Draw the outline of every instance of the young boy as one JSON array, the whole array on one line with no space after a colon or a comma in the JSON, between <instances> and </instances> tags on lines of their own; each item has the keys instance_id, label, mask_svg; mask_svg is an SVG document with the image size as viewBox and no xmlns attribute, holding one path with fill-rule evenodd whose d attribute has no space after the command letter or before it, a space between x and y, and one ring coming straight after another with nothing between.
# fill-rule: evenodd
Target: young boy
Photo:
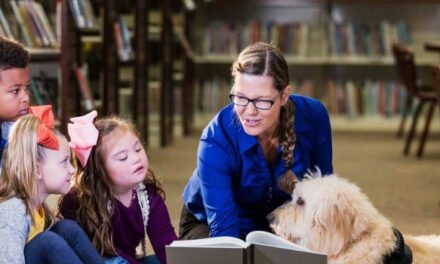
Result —
<instances>
[{"instance_id":1,"label":"young boy","mask_svg":"<svg viewBox=\"0 0 440 264\"><path fill-rule=\"evenodd\" d=\"M29 54L20 43L0 36L0 136L0 170L1 172L1 167L3 152L8 141L10 128L14 122L20 117L28 113L29 99L29 70L28 66L29 62Z\"/></svg>"}]
</instances>

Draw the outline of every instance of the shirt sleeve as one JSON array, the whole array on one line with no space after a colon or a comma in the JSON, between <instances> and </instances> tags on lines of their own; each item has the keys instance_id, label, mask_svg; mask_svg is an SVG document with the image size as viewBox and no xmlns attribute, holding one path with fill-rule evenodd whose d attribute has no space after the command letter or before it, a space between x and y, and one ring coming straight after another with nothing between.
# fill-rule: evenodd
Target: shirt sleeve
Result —
<instances>
[{"instance_id":1,"label":"shirt sleeve","mask_svg":"<svg viewBox=\"0 0 440 264\"><path fill-rule=\"evenodd\" d=\"M24 207L18 206L12 206L9 208L4 207L0 208L0 263L23 264L25 263L24 253L24 249L27 238L28 225L27 222L27 216L25 212Z\"/></svg>"},{"instance_id":2,"label":"shirt sleeve","mask_svg":"<svg viewBox=\"0 0 440 264\"><path fill-rule=\"evenodd\" d=\"M315 169L317 166L323 175L333 174L332 155L332 141L331 128L329 116L327 111L325 107L319 102L317 109L316 115L316 119L314 122L315 126L315 130L317 134L316 143L312 151L312 169Z\"/></svg>"},{"instance_id":3,"label":"shirt sleeve","mask_svg":"<svg viewBox=\"0 0 440 264\"><path fill-rule=\"evenodd\" d=\"M201 140L198 153L198 170L202 195L211 237L224 236L240 237L239 225L236 202L234 198L233 187L233 164L237 161L234 161L231 151L227 151L227 140L218 137L223 136L218 133L217 138L214 139L213 136Z\"/></svg>"},{"instance_id":4,"label":"shirt sleeve","mask_svg":"<svg viewBox=\"0 0 440 264\"><path fill-rule=\"evenodd\" d=\"M147 231L149 238L151 244L157 257L158 257L161 263L166 263L166 259L165 246L170 244L173 241L177 239L175 232L170 220L169 214L164 201L154 188L148 190L150 207L149 219L148 220Z\"/></svg>"}]
</instances>

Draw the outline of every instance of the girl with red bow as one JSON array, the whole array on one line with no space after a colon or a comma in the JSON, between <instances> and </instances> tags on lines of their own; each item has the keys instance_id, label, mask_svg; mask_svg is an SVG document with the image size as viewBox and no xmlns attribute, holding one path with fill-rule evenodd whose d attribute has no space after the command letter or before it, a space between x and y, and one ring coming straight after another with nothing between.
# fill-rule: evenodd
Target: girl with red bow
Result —
<instances>
[{"instance_id":1,"label":"girl with red bow","mask_svg":"<svg viewBox=\"0 0 440 264\"><path fill-rule=\"evenodd\" d=\"M54 217L44 205L44 201L49 194L65 194L69 191L71 178L76 171L71 163L70 149L66 138L54 129L54 117L50 106L39 106L29 108L30 115L26 115L17 120L12 128L7 148L4 154L3 167L0 178L0 263L105 263L84 232L74 221L66 220L55 221Z\"/></svg>"}]
</instances>

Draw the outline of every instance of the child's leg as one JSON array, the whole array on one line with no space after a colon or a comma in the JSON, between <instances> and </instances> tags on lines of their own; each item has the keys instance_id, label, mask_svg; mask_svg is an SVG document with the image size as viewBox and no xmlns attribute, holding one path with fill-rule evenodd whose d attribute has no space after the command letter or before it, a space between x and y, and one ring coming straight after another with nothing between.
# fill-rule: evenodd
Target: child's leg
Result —
<instances>
[{"instance_id":1,"label":"child's leg","mask_svg":"<svg viewBox=\"0 0 440 264\"><path fill-rule=\"evenodd\" d=\"M72 249L80 258L84 263L104 263L103 258L99 254L82 228L75 222L70 220L61 220L54 225L49 230L57 234L63 238Z\"/></svg>"},{"instance_id":2,"label":"child's leg","mask_svg":"<svg viewBox=\"0 0 440 264\"><path fill-rule=\"evenodd\" d=\"M129 262L123 258L119 256L115 257L113 257L106 259L105 260L105 264L129 264Z\"/></svg>"},{"instance_id":3,"label":"child's leg","mask_svg":"<svg viewBox=\"0 0 440 264\"><path fill-rule=\"evenodd\" d=\"M142 260L142 264L160 264L159 258L155 255L149 255L145 257Z\"/></svg>"},{"instance_id":4,"label":"child's leg","mask_svg":"<svg viewBox=\"0 0 440 264\"><path fill-rule=\"evenodd\" d=\"M50 231L46 231L41 233L36 236L28 243L26 245L24 249L25 261L27 263L40 264L53 264L57 263L78 264L83 263L80 259L63 238L56 234Z\"/></svg>"}]
</instances>

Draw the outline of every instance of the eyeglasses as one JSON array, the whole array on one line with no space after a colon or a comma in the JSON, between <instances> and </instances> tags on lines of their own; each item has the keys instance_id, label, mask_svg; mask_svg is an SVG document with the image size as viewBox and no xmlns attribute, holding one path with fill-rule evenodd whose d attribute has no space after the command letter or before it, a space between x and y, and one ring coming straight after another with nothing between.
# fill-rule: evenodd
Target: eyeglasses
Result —
<instances>
[{"instance_id":1,"label":"eyeglasses","mask_svg":"<svg viewBox=\"0 0 440 264\"><path fill-rule=\"evenodd\" d=\"M252 102L254 106L258 109L263 110L268 110L272 107L276 100L280 97L281 93L280 91L280 93L271 99L272 100L266 99L250 99L246 97L232 94L228 95L231 101L234 105L245 107L250 103L248 102Z\"/></svg>"}]
</instances>

